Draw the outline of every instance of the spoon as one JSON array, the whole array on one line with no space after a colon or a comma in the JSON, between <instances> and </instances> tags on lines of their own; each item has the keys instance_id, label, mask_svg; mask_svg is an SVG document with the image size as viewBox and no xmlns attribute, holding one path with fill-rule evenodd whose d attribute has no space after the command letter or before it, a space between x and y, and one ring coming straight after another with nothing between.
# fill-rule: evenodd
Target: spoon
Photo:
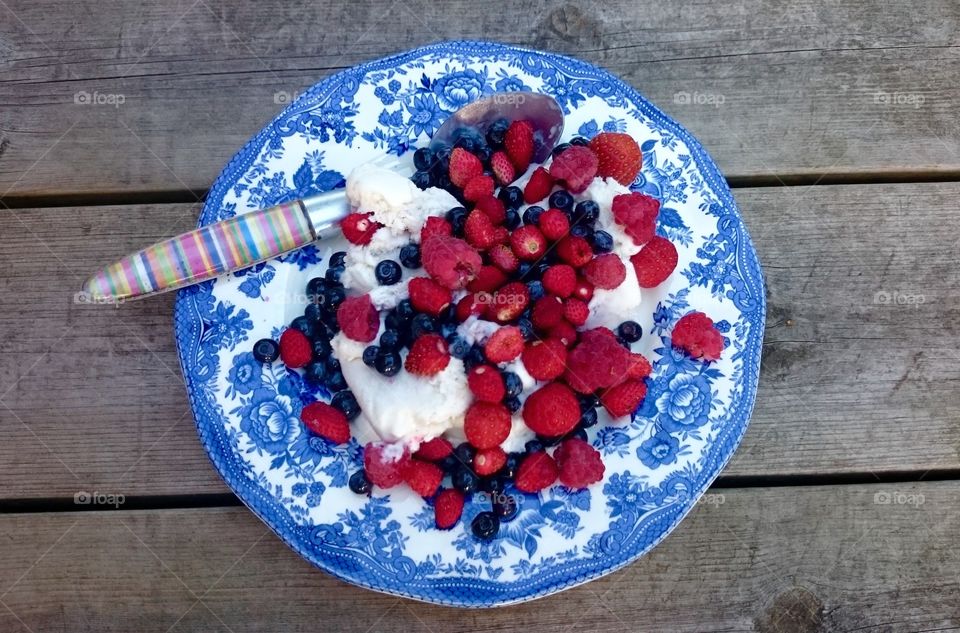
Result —
<instances>
[{"instance_id":1,"label":"spoon","mask_svg":"<svg viewBox=\"0 0 960 633\"><path fill-rule=\"evenodd\" d=\"M344 188L244 214L173 237L131 254L99 271L86 281L76 300L91 303L119 303L185 287L245 268L338 233L340 221L351 212ZM556 101L548 95L524 92L498 93L463 106L447 119L436 132L429 146L433 150L451 146L454 139L465 127L483 134L496 119L528 120L534 128L534 162L544 162L560 137L563 129L563 113Z\"/></svg>"}]
</instances>

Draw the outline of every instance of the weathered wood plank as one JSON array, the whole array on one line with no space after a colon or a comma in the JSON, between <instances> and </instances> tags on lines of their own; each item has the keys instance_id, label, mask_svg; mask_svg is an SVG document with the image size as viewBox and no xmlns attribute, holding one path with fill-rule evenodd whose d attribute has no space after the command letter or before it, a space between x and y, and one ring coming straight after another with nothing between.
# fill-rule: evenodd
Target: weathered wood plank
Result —
<instances>
[{"instance_id":1,"label":"weathered wood plank","mask_svg":"<svg viewBox=\"0 0 960 633\"><path fill-rule=\"evenodd\" d=\"M668 4L646 0L543 2L516 0L481 3L453 0L439 9L426 0L304 1L276 3L104 0L76 9L74 4L9 0L0 9L0 194L14 196L74 193L204 190L233 153L281 108L283 98L346 66L444 39L486 38L579 56L620 75L698 135L729 177L880 173L890 175L960 172L960 134L955 121L960 73L957 60L960 8L949 0L903 3L886 0L799 1L744 0L734 6L705 0ZM122 96L122 105L75 104L79 93Z\"/></svg>"},{"instance_id":2,"label":"weathered wood plank","mask_svg":"<svg viewBox=\"0 0 960 633\"><path fill-rule=\"evenodd\" d=\"M810 633L821 631L960 631L960 575L960 519L955 510L955 484L943 483L727 490L699 506L654 552L617 573L564 593L527 604L482 611L456 610L407 601L348 586L311 567L272 535L253 515L243 508L10 515L0 516L0 531L7 545L0 550L0 579L4 592L0 623L8 632L161 631L341 631L591 631L617 633L628 631L740 631Z\"/></svg>"}]
</instances>

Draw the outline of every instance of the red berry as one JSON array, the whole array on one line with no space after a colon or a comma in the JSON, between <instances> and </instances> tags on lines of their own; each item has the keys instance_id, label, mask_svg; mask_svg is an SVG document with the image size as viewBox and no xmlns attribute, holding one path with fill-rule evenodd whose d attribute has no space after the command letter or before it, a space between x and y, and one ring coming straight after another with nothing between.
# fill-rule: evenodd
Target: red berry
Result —
<instances>
[{"instance_id":1,"label":"red berry","mask_svg":"<svg viewBox=\"0 0 960 633\"><path fill-rule=\"evenodd\" d=\"M508 323L519 318L529 303L529 290L526 285L520 282L512 282L505 285L495 292L487 308L486 313L488 317L500 323Z\"/></svg>"},{"instance_id":2,"label":"red berry","mask_svg":"<svg viewBox=\"0 0 960 633\"><path fill-rule=\"evenodd\" d=\"M510 361L518 357L522 353L524 345L524 340L521 330L515 326L506 326L499 329L489 337L484 346L484 352L485 356L489 362L496 364Z\"/></svg>"},{"instance_id":3,"label":"red berry","mask_svg":"<svg viewBox=\"0 0 960 633\"><path fill-rule=\"evenodd\" d=\"M552 241L558 240L565 236L569 231L570 227L569 220L564 212L559 209L551 208L541 214L538 223L540 230L546 238Z\"/></svg>"},{"instance_id":4,"label":"red berry","mask_svg":"<svg viewBox=\"0 0 960 633\"><path fill-rule=\"evenodd\" d=\"M507 456L503 449L498 446L486 449L478 450L474 458L473 467L475 473L480 476L485 476L492 475L501 469L506 464Z\"/></svg>"},{"instance_id":5,"label":"red berry","mask_svg":"<svg viewBox=\"0 0 960 633\"><path fill-rule=\"evenodd\" d=\"M413 306L417 311L424 312L433 316L439 316L442 311L451 304L452 296L451 291L430 278L424 277L415 277L408 280L408 287L409 297Z\"/></svg>"},{"instance_id":6,"label":"red berry","mask_svg":"<svg viewBox=\"0 0 960 633\"><path fill-rule=\"evenodd\" d=\"M484 314L491 297L488 292L479 292L477 293L470 293L459 300L456 306L456 316L458 321L462 322L471 316Z\"/></svg>"},{"instance_id":7,"label":"red berry","mask_svg":"<svg viewBox=\"0 0 960 633\"><path fill-rule=\"evenodd\" d=\"M510 159L505 152L499 151L491 155L490 166L499 185L507 185L515 180L516 176L516 169Z\"/></svg>"},{"instance_id":8,"label":"red berry","mask_svg":"<svg viewBox=\"0 0 960 633\"><path fill-rule=\"evenodd\" d=\"M547 333L549 338L557 341L564 345L565 348L569 348L577 342L578 334L574 326L565 320L564 320L548 329Z\"/></svg>"},{"instance_id":9,"label":"red berry","mask_svg":"<svg viewBox=\"0 0 960 633\"><path fill-rule=\"evenodd\" d=\"M479 365L471 369L468 374L468 387L478 401L497 403L503 400L506 393L504 380L500 372L494 366L483 364L485 365Z\"/></svg>"},{"instance_id":10,"label":"red berry","mask_svg":"<svg viewBox=\"0 0 960 633\"><path fill-rule=\"evenodd\" d=\"M626 269L619 255L608 253L597 256L584 266L583 273L585 278L597 288L608 289L614 289L621 285L626 277Z\"/></svg>"},{"instance_id":11,"label":"red berry","mask_svg":"<svg viewBox=\"0 0 960 633\"><path fill-rule=\"evenodd\" d=\"M555 264L547 269L544 273L542 279L542 283L545 291L556 296L563 298L569 297L573 292L576 286L577 280L576 270L571 266L567 264Z\"/></svg>"},{"instance_id":12,"label":"red berry","mask_svg":"<svg viewBox=\"0 0 960 633\"><path fill-rule=\"evenodd\" d=\"M465 223L464 233L469 244L482 251L486 250L495 243L494 225L486 213L480 210L475 209L469 213Z\"/></svg>"},{"instance_id":13,"label":"red berry","mask_svg":"<svg viewBox=\"0 0 960 633\"><path fill-rule=\"evenodd\" d=\"M420 232L421 243L425 243L431 236L451 237L453 232L452 225L442 217L436 216L428 216Z\"/></svg>"},{"instance_id":14,"label":"red berry","mask_svg":"<svg viewBox=\"0 0 960 633\"><path fill-rule=\"evenodd\" d=\"M488 252L488 256L491 262L498 268L506 273L511 273L517 270L519 266L519 260L513 252L510 247L505 244L495 244Z\"/></svg>"},{"instance_id":15,"label":"red berry","mask_svg":"<svg viewBox=\"0 0 960 633\"><path fill-rule=\"evenodd\" d=\"M554 180L547 170L542 167L538 167L532 174L524 188L524 201L528 204L533 204L546 198L550 194L554 184Z\"/></svg>"},{"instance_id":16,"label":"red berry","mask_svg":"<svg viewBox=\"0 0 960 633\"><path fill-rule=\"evenodd\" d=\"M503 404L484 402L474 402L468 409L464 418L464 434L471 445L478 449L486 449L498 446L509 436L512 425L510 412Z\"/></svg>"},{"instance_id":17,"label":"red berry","mask_svg":"<svg viewBox=\"0 0 960 633\"><path fill-rule=\"evenodd\" d=\"M593 252L592 248L587 240L580 237L568 235L560 240L557 244L557 253L561 260L578 269L593 259Z\"/></svg>"},{"instance_id":18,"label":"red berry","mask_svg":"<svg viewBox=\"0 0 960 633\"><path fill-rule=\"evenodd\" d=\"M283 363L290 368L298 368L305 367L312 359L313 355L312 346L308 338L301 331L294 328L288 328L282 333L279 341L280 357Z\"/></svg>"},{"instance_id":19,"label":"red berry","mask_svg":"<svg viewBox=\"0 0 960 633\"><path fill-rule=\"evenodd\" d=\"M548 381L559 377L564 373L567 353L567 349L561 341L552 338L541 341L535 341L526 345L521 357L524 366L529 374L538 381Z\"/></svg>"},{"instance_id":20,"label":"red berry","mask_svg":"<svg viewBox=\"0 0 960 633\"><path fill-rule=\"evenodd\" d=\"M459 289L465 287L477 274L482 264L482 259L479 253L463 240L448 236L435 235L428 238L421 244L421 257L424 268L430 276L443 286L450 289Z\"/></svg>"},{"instance_id":21,"label":"red berry","mask_svg":"<svg viewBox=\"0 0 960 633\"><path fill-rule=\"evenodd\" d=\"M414 456L422 460L429 461L438 461L450 455L453 451L453 447L451 443L440 435L425 442L422 442Z\"/></svg>"},{"instance_id":22,"label":"red berry","mask_svg":"<svg viewBox=\"0 0 960 633\"><path fill-rule=\"evenodd\" d=\"M463 195L464 199L472 202L476 202L486 197L493 195L495 187L495 183L492 177L484 175L479 175L471 179L463 190Z\"/></svg>"},{"instance_id":23,"label":"red berry","mask_svg":"<svg viewBox=\"0 0 960 633\"><path fill-rule=\"evenodd\" d=\"M346 298L339 306L336 314L337 322L344 335L352 340L360 342L370 342L375 339L380 327L380 316L369 295L364 295Z\"/></svg>"},{"instance_id":24,"label":"red berry","mask_svg":"<svg viewBox=\"0 0 960 633\"><path fill-rule=\"evenodd\" d=\"M579 146L572 146L555 156L551 164L550 171L553 177L566 183L567 189L574 193L581 193L588 187L596 175L598 167L598 159L592 150L587 147Z\"/></svg>"},{"instance_id":25,"label":"red berry","mask_svg":"<svg viewBox=\"0 0 960 633\"><path fill-rule=\"evenodd\" d=\"M573 489L580 489L602 480L605 470L600 453L592 446L584 440L577 438L571 438L562 442L555 452L554 456L559 470L559 479L562 484Z\"/></svg>"},{"instance_id":26,"label":"red berry","mask_svg":"<svg viewBox=\"0 0 960 633\"><path fill-rule=\"evenodd\" d=\"M542 257L546 250L547 244L546 240L541 231L535 226L529 225L525 225L514 230L510 237L511 248L518 258L525 261L534 261Z\"/></svg>"},{"instance_id":27,"label":"red berry","mask_svg":"<svg viewBox=\"0 0 960 633\"><path fill-rule=\"evenodd\" d=\"M476 293L481 292L492 292L504 284L507 279L507 275L497 267L490 265L484 265L479 270L475 278L466 287L468 291Z\"/></svg>"},{"instance_id":28,"label":"red berry","mask_svg":"<svg viewBox=\"0 0 960 633\"><path fill-rule=\"evenodd\" d=\"M541 330L546 330L557 324L563 320L563 305L561 299L553 295L546 295L539 299L534 303L531 315L531 321L534 326Z\"/></svg>"},{"instance_id":29,"label":"red berry","mask_svg":"<svg viewBox=\"0 0 960 633\"><path fill-rule=\"evenodd\" d=\"M375 485L385 488L391 488L403 482L405 468L410 459L410 452L405 446L382 442L371 442L364 447L364 470L368 480Z\"/></svg>"},{"instance_id":30,"label":"red berry","mask_svg":"<svg viewBox=\"0 0 960 633\"><path fill-rule=\"evenodd\" d=\"M458 490L452 489L443 489L437 496L434 501L434 508L436 528L445 530L452 528L459 520L462 514L464 503L464 498L462 493Z\"/></svg>"},{"instance_id":31,"label":"red berry","mask_svg":"<svg viewBox=\"0 0 960 633\"><path fill-rule=\"evenodd\" d=\"M687 314L678 321L674 327L671 336L672 345L684 351L693 358L701 358L707 361L714 361L719 359L724 347L724 338L708 316L699 312L692 312Z\"/></svg>"},{"instance_id":32,"label":"red berry","mask_svg":"<svg viewBox=\"0 0 960 633\"><path fill-rule=\"evenodd\" d=\"M643 379L650 375L652 371L651 365L647 358L641 354L637 353L631 353L628 360L627 378L638 379Z\"/></svg>"},{"instance_id":33,"label":"red berry","mask_svg":"<svg viewBox=\"0 0 960 633\"><path fill-rule=\"evenodd\" d=\"M495 229L494 234L495 244L509 244L510 232L506 227L502 226L497 226Z\"/></svg>"},{"instance_id":34,"label":"red berry","mask_svg":"<svg viewBox=\"0 0 960 633\"><path fill-rule=\"evenodd\" d=\"M517 171L521 173L526 171L529 166L534 154L534 133L532 125L523 119L512 122L508 128L504 138L504 149Z\"/></svg>"},{"instance_id":35,"label":"red berry","mask_svg":"<svg viewBox=\"0 0 960 633\"><path fill-rule=\"evenodd\" d=\"M567 357L567 369L563 378L572 388L581 393L593 393L599 389L608 387L623 380L627 373L630 362L630 354L616 339L615 335L608 328L594 328L580 333L579 342L570 351Z\"/></svg>"},{"instance_id":36,"label":"red berry","mask_svg":"<svg viewBox=\"0 0 960 633\"><path fill-rule=\"evenodd\" d=\"M553 458L545 452L541 451L529 455L520 463L514 483L516 489L529 493L536 493L550 486L556 481L559 474L558 468Z\"/></svg>"},{"instance_id":37,"label":"red berry","mask_svg":"<svg viewBox=\"0 0 960 633\"><path fill-rule=\"evenodd\" d=\"M636 178L640 171L642 162L642 154L640 148L632 137L624 133L602 132L593 138L589 145L590 149L594 152L598 160L597 175L603 178L611 177L625 186L630 185Z\"/></svg>"},{"instance_id":38,"label":"red berry","mask_svg":"<svg viewBox=\"0 0 960 633\"><path fill-rule=\"evenodd\" d=\"M493 224L498 225L504 222L506 211L504 203L496 197L491 195L481 199L476 204L474 208L483 212L490 220Z\"/></svg>"},{"instance_id":39,"label":"red berry","mask_svg":"<svg viewBox=\"0 0 960 633\"><path fill-rule=\"evenodd\" d=\"M674 244L664 237L654 235L644 246L641 250L630 258L633 265L641 288L653 288L664 282L672 273L678 262L678 253Z\"/></svg>"},{"instance_id":40,"label":"red berry","mask_svg":"<svg viewBox=\"0 0 960 633\"><path fill-rule=\"evenodd\" d=\"M405 369L412 374L423 376L432 376L444 370L448 365L451 357L448 350L447 342L438 334L428 333L420 336L412 343L404 364Z\"/></svg>"},{"instance_id":41,"label":"red berry","mask_svg":"<svg viewBox=\"0 0 960 633\"><path fill-rule=\"evenodd\" d=\"M588 304L593 297L594 291L594 285L583 279L578 279L575 287L572 296Z\"/></svg>"},{"instance_id":42,"label":"red berry","mask_svg":"<svg viewBox=\"0 0 960 633\"><path fill-rule=\"evenodd\" d=\"M312 402L303 408L300 415L301 420L308 429L317 435L338 444L349 442L351 433L348 420L340 410L326 403L320 402Z\"/></svg>"},{"instance_id":43,"label":"red berry","mask_svg":"<svg viewBox=\"0 0 960 633\"><path fill-rule=\"evenodd\" d=\"M581 326L585 324L589 317L589 309L588 304L578 299L572 297L564 300L564 317L568 322L574 326Z\"/></svg>"},{"instance_id":44,"label":"red berry","mask_svg":"<svg viewBox=\"0 0 960 633\"><path fill-rule=\"evenodd\" d=\"M615 196L611 205L611 209L615 222L623 226L625 231L636 245L644 245L654 237L656 228L656 221L659 211L660 204L658 200L644 194L633 192Z\"/></svg>"},{"instance_id":45,"label":"red berry","mask_svg":"<svg viewBox=\"0 0 960 633\"><path fill-rule=\"evenodd\" d=\"M552 382L531 393L524 403L522 411L523 420L529 428L539 435L550 437L557 437L572 431L576 426L581 416L579 401L574 392L567 386L558 382Z\"/></svg>"},{"instance_id":46,"label":"red berry","mask_svg":"<svg viewBox=\"0 0 960 633\"><path fill-rule=\"evenodd\" d=\"M600 401L611 417L616 418L622 417L633 413L643 400L646 394L646 384L641 380L627 380L606 389L600 396Z\"/></svg>"},{"instance_id":47,"label":"red berry","mask_svg":"<svg viewBox=\"0 0 960 633\"><path fill-rule=\"evenodd\" d=\"M430 497L437 491L440 486L444 473L437 465L427 462L415 459L411 459L406 465L403 472L404 480L411 489L422 497Z\"/></svg>"},{"instance_id":48,"label":"red berry","mask_svg":"<svg viewBox=\"0 0 960 633\"><path fill-rule=\"evenodd\" d=\"M483 173L483 165L479 158L470 152L462 148L454 148L450 155L448 173L451 183L460 188L464 188L471 179Z\"/></svg>"},{"instance_id":49,"label":"red berry","mask_svg":"<svg viewBox=\"0 0 960 633\"><path fill-rule=\"evenodd\" d=\"M341 229L345 238L354 245L365 245L369 244L374 234L382 225L372 220L372 213L351 213L344 218L341 222Z\"/></svg>"}]
</instances>

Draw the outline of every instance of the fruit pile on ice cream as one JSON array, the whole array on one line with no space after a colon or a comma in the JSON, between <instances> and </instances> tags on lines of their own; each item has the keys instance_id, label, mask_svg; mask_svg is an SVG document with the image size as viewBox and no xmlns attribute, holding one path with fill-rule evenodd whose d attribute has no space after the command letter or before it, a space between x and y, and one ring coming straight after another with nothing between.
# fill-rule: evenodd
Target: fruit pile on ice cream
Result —
<instances>
[{"instance_id":1,"label":"fruit pile on ice cream","mask_svg":"<svg viewBox=\"0 0 960 633\"><path fill-rule=\"evenodd\" d=\"M350 248L333 256L324 277L312 279L307 289L313 301L276 342L266 339L255 344L254 355L265 361L280 360L336 392L330 404L319 401L306 406L300 416L309 431L337 444L372 434L380 438L364 446L364 469L351 476L350 487L361 494L405 484L432 503L438 528L447 529L459 522L466 495L478 490L491 493L491 509L478 514L471 527L476 538L490 538L517 513L516 497L502 492L536 493L556 483L577 489L601 482L605 470L600 454L589 442L588 428L627 419L644 400L651 364L633 348L643 334L637 322L644 290L658 286L671 275L679 260L675 246L656 232L659 201L628 188L641 171L642 157L638 143L626 134L602 132L589 141L580 137L556 147L544 165L531 164L535 139L529 122L502 120L482 132L462 130L452 148L435 152L423 147L414 154L415 173L411 179L371 163L356 168L347 179L347 195L355 211L341 223ZM706 315L694 312L680 319L672 333L673 345L706 362L719 359L725 341Z\"/></svg>"}]
</instances>

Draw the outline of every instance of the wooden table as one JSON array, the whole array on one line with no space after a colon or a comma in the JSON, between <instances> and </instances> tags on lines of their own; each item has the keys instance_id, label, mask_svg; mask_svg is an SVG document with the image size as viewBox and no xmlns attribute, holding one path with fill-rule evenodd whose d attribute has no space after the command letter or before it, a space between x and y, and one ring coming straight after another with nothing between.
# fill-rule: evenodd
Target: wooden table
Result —
<instances>
[{"instance_id":1,"label":"wooden table","mask_svg":"<svg viewBox=\"0 0 960 633\"><path fill-rule=\"evenodd\" d=\"M960 9L952 0L750 0L511 2L159 0L75 2L0 0L0 483L0 630L5 631L582 631L960 631L960 274L958 268L960 173ZM731 181L765 269L769 295L768 326L757 409L741 448L713 490L717 503L701 505L659 548L617 574L541 601L492 611L464 611L426 605L352 588L310 567L239 504L212 469L195 435L171 335L171 295L111 311L72 303L72 295L87 272L133 249L194 226L203 193L228 158L283 105L277 102L340 68L442 38L490 38L579 56L621 75L700 138ZM79 491L125 496L120 507L74 503ZM684 105L677 92L713 96Z\"/></svg>"}]
</instances>

